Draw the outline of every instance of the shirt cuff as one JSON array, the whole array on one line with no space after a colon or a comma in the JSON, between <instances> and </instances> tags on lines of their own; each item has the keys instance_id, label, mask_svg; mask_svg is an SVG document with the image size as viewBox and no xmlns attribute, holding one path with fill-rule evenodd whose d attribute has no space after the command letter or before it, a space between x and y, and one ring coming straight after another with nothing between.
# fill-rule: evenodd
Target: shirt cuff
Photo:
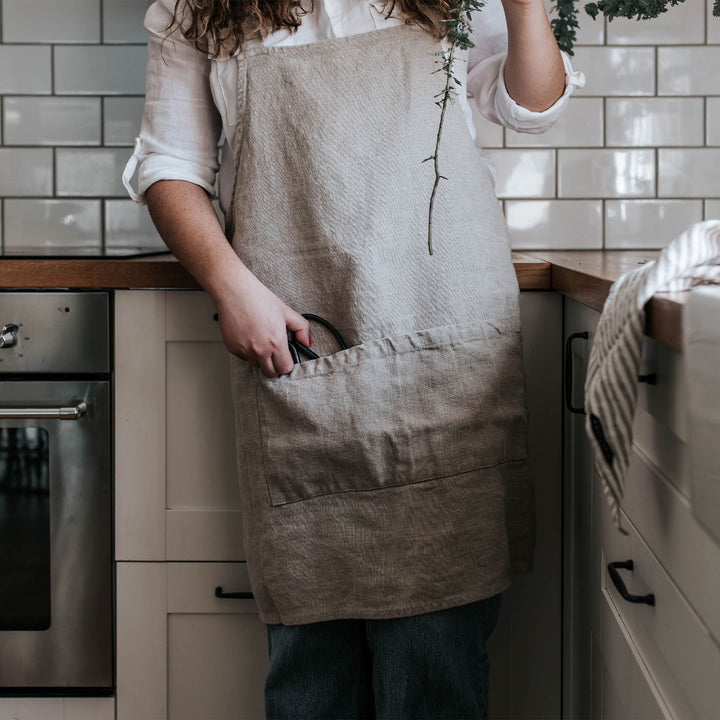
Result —
<instances>
[{"instance_id":1,"label":"shirt cuff","mask_svg":"<svg viewBox=\"0 0 720 720\"><path fill-rule=\"evenodd\" d=\"M143 148L143 138L137 137L133 154L126 164L122 177L123 184L132 200L141 205L146 205L145 193L151 185L160 180L184 180L200 186L213 198L215 194L215 169L209 169L203 173L200 167L192 162L171 156L157 153L144 153ZM132 188L131 181L137 170L137 192Z\"/></svg>"},{"instance_id":2,"label":"shirt cuff","mask_svg":"<svg viewBox=\"0 0 720 720\"><path fill-rule=\"evenodd\" d=\"M502 62L500 68L495 99L496 113L506 126L518 132L539 134L547 130L557 121L567 105L569 97L576 87L584 87L586 78L582 72L574 71L568 55L561 50L562 58L565 70L565 89L562 96L550 107L543 111L538 112L530 110L518 104L508 93L504 79L504 70L506 62L506 57Z\"/></svg>"}]
</instances>

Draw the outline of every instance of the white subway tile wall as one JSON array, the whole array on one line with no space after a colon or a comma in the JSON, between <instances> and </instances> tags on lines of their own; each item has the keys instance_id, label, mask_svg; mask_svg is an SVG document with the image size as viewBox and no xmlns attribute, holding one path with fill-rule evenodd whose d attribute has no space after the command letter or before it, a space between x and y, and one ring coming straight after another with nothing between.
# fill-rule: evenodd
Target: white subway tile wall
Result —
<instances>
[{"instance_id":1,"label":"white subway tile wall","mask_svg":"<svg viewBox=\"0 0 720 720\"><path fill-rule=\"evenodd\" d=\"M662 248L693 221L720 217L720 19L712 17L712 0L686 0L654 21L592 20L581 11L574 64L586 74L587 87L576 92L564 117L545 135L519 134L497 127L474 112L480 146L487 149L498 167L497 190L505 208L512 245L517 250L624 248ZM122 253L164 248L145 209L127 200L119 174L139 129L143 105L146 32L141 23L151 0L0 0L0 251L5 254Z\"/></svg>"},{"instance_id":2,"label":"white subway tile wall","mask_svg":"<svg viewBox=\"0 0 720 720\"><path fill-rule=\"evenodd\" d=\"M713 0L687 0L656 19L645 21L588 19L581 10L574 65L586 74L586 87L575 92L566 115L546 135L524 136L505 130L503 147L492 146L489 153L500 158L499 190L502 194L511 242L515 250L604 248L611 249L662 249L690 224L705 219L720 219L720 19L712 16ZM547 148L556 152L555 187L553 198L537 201L538 178L529 183L518 182L534 150L521 148ZM537 163L532 163L532 177L539 172Z\"/></svg>"},{"instance_id":3,"label":"white subway tile wall","mask_svg":"<svg viewBox=\"0 0 720 720\"><path fill-rule=\"evenodd\" d=\"M704 219L707 220L720 219L720 200L705 200L705 212Z\"/></svg>"},{"instance_id":4,"label":"white subway tile wall","mask_svg":"<svg viewBox=\"0 0 720 720\"><path fill-rule=\"evenodd\" d=\"M3 38L5 42L32 43L100 43L100 3L96 0L3 0Z\"/></svg>"},{"instance_id":5,"label":"white subway tile wall","mask_svg":"<svg viewBox=\"0 0 720 720\"><path fill-rule=\"evenodd\" d=\"M0 252L5 255L91 254L165 249L145 209L130 202L121 182L121 172L129 156L142 119L147 35L142 20L152 0L0 0Z\"/></svg>"},{"instance_id":6,"label":"white subway tile wall","mask_svg":"<svg viewBox=\"0 0 720 720\"><path fill-rule=\"evenodd\" d=\"M665 244L663 238L677 236L692 224L703 220L703 202L698 200L608 200L605 205L605 246L610 249L633 248L641 249L654 248Z\"/></svg>"},{"instance_id":7,"label":"white subway tile wall","mask_svg":"<svg viewBox=\"0 0 720 720\"><path fill-rule=\"evenodd\" d=\"M616 19L608 23L607 32L608 43L613 44L635 45L692 44L703 44L705 40L705 31L704 20L706 8L704 0L686 0L671 11L667 12L650 22L642 22L621 18Z\"/></svg>"},{"instance_id":8,"label":"white subway tile wall","mask_svg":"<svg viewBox=\"0 0 720 720\"><path fill-rule=\"evenodd\" d=\"M58 146L63 145L86 146L97 146L101 144L101 98L6 96L3 101L4 145L39 146Z\"/></svg>"},{"instance_id":9,"label":"white subway tile wall","mask_svg":"<svg viewBox=\"0 0 720 720\"><path fill-rule=\"evenodd\" d=\"M70 251L78 253L95 253L99 251L101 243L101 200L77 200L5 199L4 204L4 241L5 249L8 254L22 254L31 253L45 254L63 251Z\"/></svg>"}]
</instances>

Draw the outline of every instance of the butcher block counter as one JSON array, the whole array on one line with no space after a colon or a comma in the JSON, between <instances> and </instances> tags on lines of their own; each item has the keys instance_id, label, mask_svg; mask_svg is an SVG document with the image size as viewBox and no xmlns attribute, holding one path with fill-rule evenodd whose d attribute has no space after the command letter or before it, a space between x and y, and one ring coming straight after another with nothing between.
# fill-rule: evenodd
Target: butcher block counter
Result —
<instances>
[{"instance_id":1,"label":"butcher block counter","mask_svg":"<svg viewBox=\"0 0 720 720\"><path fill-rule=\"evenodd\" d=\"M95 289L191 289L200 287L189 273L170 255L131 259L0 259L0 287L7 289L48 289L52 288ZM513 259L521 290L556 290L596 310L601 310L613 282L624 273L658 257L659 251L534 251L527 253L513 253ZM677 350L681 350L682 332L682 311L687 293L658 293L650 302L647 309L646 333L655 339Z\"/></svg>"}]
</instances>

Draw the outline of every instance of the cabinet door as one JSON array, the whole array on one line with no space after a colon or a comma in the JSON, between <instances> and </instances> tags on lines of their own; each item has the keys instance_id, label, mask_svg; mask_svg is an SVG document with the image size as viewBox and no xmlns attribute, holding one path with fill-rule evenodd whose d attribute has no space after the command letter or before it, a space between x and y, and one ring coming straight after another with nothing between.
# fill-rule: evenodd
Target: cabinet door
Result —
<instances>
[{"instance_id":1,"label":"cabinet door","mask_svg":"<svg viewBox=\"0 0 720 720\"><path fill-rule=\"evenodd\" d=\"M235 423L230 391L230 356L222 341L213 306L205 292L167 292L166 297L165 352L166 414L166 560L244 560L239 489L237 479L235 448Z\"/></svg>"},{"instance_id":2,"label":"cabinet door","mask_svg":"<svg viewBox=\"0 0 720 720\"><path fill-rule=\"evenodd\" d=\"M490 640L489 651L491 665L490 716L494 718L558 718L560 714L561 686L561 527L562 456L561 449L561 356L562 330L561 295L550 292L522 292L520 303L529 417L529 449L535 484L537 527L537 541L532 574L514 576L511 588L504 594L500 621Z\"/></svg>"},{"instance_id":3,"label":"cabinet door","mask_svg":"<svg viewBox=\"0 0 720 720\"><path fill-rule=\"evenodd\" d=\"M240 505L236 471L233 410L230 393L229 355L223 344L212 303L205 293L198 291L122 291L115 294L116 559L121 560L244 561Z\"/></svg>"},{"instance_id":4,"label":"cabinet door","mask_svg":"<svg viewBox=\"0 0 720 720\"><path fill-rule=\"evenodd\" d=\"M244 720L264 718L263 686L268 665L266 631L257 614L254 600L216 598L213 590L220 585L226 591L249 591L249 583L245 563L117 563L118 606L117 720Z\"/></svg>"},{"instance_id":5,"label":"cabinet door","mask_svg":"<svg viewBox=\"0 0 720 720\"><path fill-rule=\"evenodd\" d=\"M590 648L591 605L593 596L590 569L591 545L592 489L592 467L591 448L585 429L585 415L570 411L564 402L563 444L564 448L563 527L564 536L563 553L563 718L586 718L591 717ZM583 391L592 340L599 318L599 313L575 301L564 297L564 342L566 347L571 336L577 333L588 332L588 340L577 337L570 343L570 357L563 360L565 377L572 375L571 403L574 408L582 408L584 401Z\"/></svg>"}]
</instances>

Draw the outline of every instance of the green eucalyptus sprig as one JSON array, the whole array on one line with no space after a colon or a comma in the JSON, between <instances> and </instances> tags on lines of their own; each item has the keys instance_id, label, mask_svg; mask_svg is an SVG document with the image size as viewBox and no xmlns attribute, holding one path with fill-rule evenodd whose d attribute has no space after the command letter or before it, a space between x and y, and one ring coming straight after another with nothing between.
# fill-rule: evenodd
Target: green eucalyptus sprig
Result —
<instances>
[{"instance_id":1,"label":"green eucalyptus sprig","mask_svg":"<svg viewBox=\"0 0 720 720\"><path fill-rule=\"evenodd\" d=\"M578 21L578 10L576 0L557 0L551 8L551 12L555 16L550 19L550 24L560 49L573 56L573 48L576 38L576 31L579 26Z\"/></svg>"},{"instance_id":2,"label":"green eucalyptus sprig","mask_svg":"<svg viewBox=\"0 0 720 720\"><path fill-rule=\"evenodd\" d=\"M457 96L457 88L461 86L461 81L454 75L454 62L458 50L462 51L474 47L474 43L470 40L472 12L478 11L486 4L481 0L458 0L451 9L451 18L441 21L448 25L448 31L447 38L450 44L448 49L434 53L439 59L440 67L433 72L445 74L445 83L443 89L435 95L436 104L442 109L437 132L434 153L422 162L433 161L435 177L429 205L428 226L428 246L429 254L433 255L432 234L432 223L434 203L438 186L441 179L448 179L440 173L438 160L440 144L446 113L449 103L454 103Z\"/></svg>"},{"instance_id":3,"label":"green eucalyptus sprig","mask_svg":"<svg viewBox=\"0 0 720 720\"><path fill-rule=\"evenodd\" d=\"M597 0L584 5L585 12L595 20L600 13L610 21L617 17L641 20L656 18L673 6L680 4L683 0ZM572 55L578 24L577 20L578 10L578 0L555 0L551 12L556 16L551 19L551 25L560 48ZM720 0L714 0L713 13L714 17L720 17Z\"/></svg>"}]
</instances>

